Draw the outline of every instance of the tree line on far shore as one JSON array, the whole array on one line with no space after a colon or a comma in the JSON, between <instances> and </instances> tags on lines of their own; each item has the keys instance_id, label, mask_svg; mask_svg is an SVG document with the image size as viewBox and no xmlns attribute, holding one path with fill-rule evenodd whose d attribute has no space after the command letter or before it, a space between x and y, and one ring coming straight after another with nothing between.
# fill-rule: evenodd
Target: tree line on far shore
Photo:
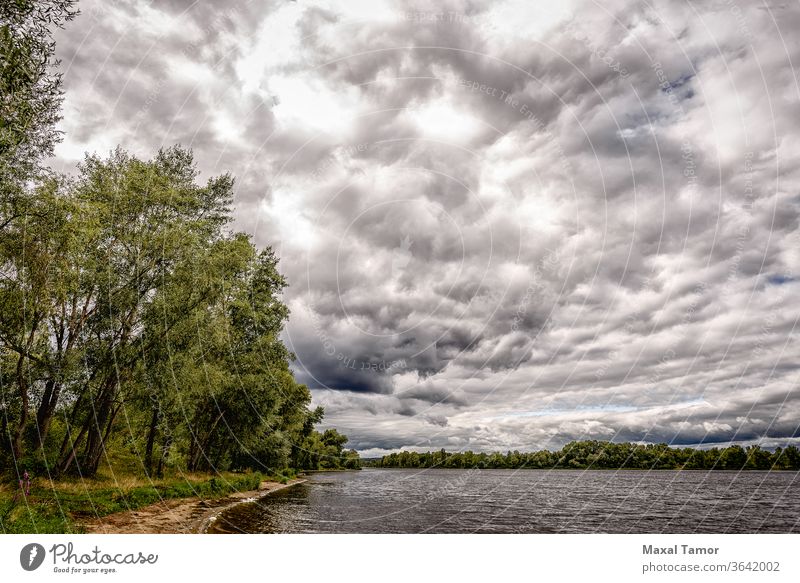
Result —
<instances>
[{"instance_id":1,"label":"tree line on far shore","mask_svg":"<svg viewBox=\"0 0 800 583\"><path fill-rule=\"evenodd\" d=\"M551 452L546 450L527 453L512 451L505 453L448 452L444 450L421 453L406 451L391 454L376 460L365 460L364 465L386 468L443 468L516 469L668 469L739 470L800 470L800 450L794 445L769 451L755 445L744 447L737 445L721 448L699 449L687 447L677 448L664 444L637 444L590 440L569 442L560 450Z\"/></svg>"},{"instance_id":2,"label":"tree line on far shore","mask_svg":"<svg viewBox=\"0 0 800 583\"><path fill-rule=\"evenodd\" d=\"M192 471L302 469L358 467L358 454L344 449L347 438L333 429L315 431L324 414L321 408L312 409L309 389L295 381L289 366L293 357L279 337L290 312L280 299L286 282L278 270L278 258L270 248L258 250L248 236L231 228L234 180L227 173L200 183L191 151L177 146L160 150L147 160L118 149L107 157L87 156L74 177L59 176L41 165L60 137L54 127L62 98L60 74L54 72L52 31L77 13L71 0L33 0L0 4L0 298L0 469L19 477L25 470L56 477L66 473L93 477L104 464L122 464L159 476L169 466Z\"/></svg>"}]
</instances>

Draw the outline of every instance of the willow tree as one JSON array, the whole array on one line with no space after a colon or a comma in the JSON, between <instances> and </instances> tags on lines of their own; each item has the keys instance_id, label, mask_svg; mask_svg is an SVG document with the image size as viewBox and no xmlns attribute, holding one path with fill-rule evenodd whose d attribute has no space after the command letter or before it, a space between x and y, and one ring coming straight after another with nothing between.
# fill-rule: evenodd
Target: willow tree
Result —
<instances>
[{"instance_id":1,"label":"willow tree","mask_svg":"<svg viewBox=\"0 0 800 583\"><path fill-rule=\"evenodd\" d=\"M180 266L197 258L207 246L223 236L223 228L229 219L233 182L228 174L212 179L202 186L194 183L197 175L190 152L177 147L160 151L152 161L142 161L118 149L108 160L89 156L81 168L81 173L73 189L73 196L79 201L93 226L87 260L81 267L92 282L93 297L83 299L92 306L92 312L86 320L82 346L86 382L77 388L74 407L86 402L80 430L73 439L70 428L68 455L60 461L60 470L66 470L77 457L84 473L92 474L96 471L115 420L135 382L138 366L159 339L146 336L145 316L157 293L180 274Z\"/></svg>"}]
</instances>

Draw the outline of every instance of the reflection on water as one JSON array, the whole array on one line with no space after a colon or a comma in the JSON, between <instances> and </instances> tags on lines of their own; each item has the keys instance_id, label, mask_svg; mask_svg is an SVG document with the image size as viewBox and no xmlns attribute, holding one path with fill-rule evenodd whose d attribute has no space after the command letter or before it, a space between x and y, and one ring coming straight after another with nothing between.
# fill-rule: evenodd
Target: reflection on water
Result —
<instances>
[{"instance_id":1,"label":"reflection on water","mask_svg":"<svg viewBox=\"0 0 800 583\"><path fill-rule=\"evenodd\" d=\"M322 473L310 476L308 482L226 511L211 527L208 532L288 533L704 533L800 532L800 474L795 472L657 471L500 470L366 469L359 472Z\"/></svg>"}]
</instances>

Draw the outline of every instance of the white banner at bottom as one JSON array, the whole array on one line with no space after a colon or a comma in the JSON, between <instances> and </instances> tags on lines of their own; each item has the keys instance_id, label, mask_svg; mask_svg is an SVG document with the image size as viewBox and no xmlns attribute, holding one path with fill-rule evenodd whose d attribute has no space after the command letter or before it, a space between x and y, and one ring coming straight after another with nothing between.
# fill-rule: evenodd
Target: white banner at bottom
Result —
<instances>
[{"instance_id":1,"label":"white banner at bottom","mask_svg":"<svg viewBox=\"0 0 800 583\"><path fill-rule=\"evenodd\" d=\"M713 582L765 582L800 581L800 536L793 534L723 535L341 535L0 535L0 581L106 581L110 583L186 580L197 581L288 581L322 577L322 582L375 583L388 577L413 577L413 581L497 581L509 576L529 581L546 579L595 581L669 581L677 578Z\"/></svg>"}]
</instances>

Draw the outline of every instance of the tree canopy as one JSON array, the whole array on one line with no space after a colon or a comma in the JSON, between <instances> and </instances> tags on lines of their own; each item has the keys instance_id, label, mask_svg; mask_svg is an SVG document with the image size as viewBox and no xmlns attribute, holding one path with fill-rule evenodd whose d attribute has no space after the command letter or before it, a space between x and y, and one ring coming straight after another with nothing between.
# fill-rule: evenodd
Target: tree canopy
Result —
<instances>
[{"instance_id":1,"label":"tree canopy","mask_svg":"<svg viewBox=\"0 0 800 583\"><path fill-rule=\"evenodd\" d=\"M127 451L150 471L160 472L165 463L178 463L190 470L341 467L352 462L343 448L347 438L330 429L318 435L312 427L322 419L321 409L310 410L310 390L294 381L289 365L292 357L278 337L290 312L279 297L287 283L278 270L278 259L270 248L258 251L246 234L230 231L233 178L224 174L199 185L191 151L176 146L159 151L152 160L141 160L119 149L106 158L87 156L76 179L48 178L25 200L24 221L12 221L0 234L0 311L0 378L2 382L4 450L11 459L43 464L50 473L76 472L92 476L111 447Z\"/></svg>"}]
</instances>

